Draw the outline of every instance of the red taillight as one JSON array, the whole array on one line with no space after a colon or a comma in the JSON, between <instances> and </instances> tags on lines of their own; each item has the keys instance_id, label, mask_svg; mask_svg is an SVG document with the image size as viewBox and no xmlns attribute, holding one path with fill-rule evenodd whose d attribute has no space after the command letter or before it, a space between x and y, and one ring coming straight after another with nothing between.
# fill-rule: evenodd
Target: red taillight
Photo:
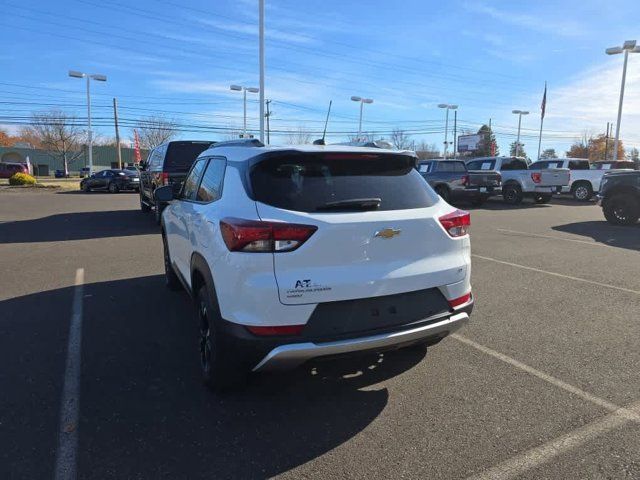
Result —
<instances>
[{"instance_id":1,"label":"red taillight","mask_svg":"<svg viewBox=\"0 0 640 480\"><path fill-rule=\"evenodd\" d=\"M169 185L169 174L166 172L162 172L161 175L161 179L162 185Z\"/></svg>"},{"instance_id":2,"label":"red taillight","mask_svg":"<svg viewBox=\"0 0 640 480\"><path fill-rule=\"evenodd\" d=\"M284 326L248 326L246 327L252 334L260 336L277 336L281 335L284 336L301 335L304 325L286 325Z\"/></svg>"},{"instance_id":3,"label":"red taillight","mask_svg":"<svg viewBox=\"0 0 640 480\"><path fill-rule=\"evenodd\" d=\"M439 218L439 221L451 237L460 237L468 234L470 226L470 213L462 210L457 210Z\"/></svg>"},{"instance_id":4,"label":"red taillight","mask_svg":"<svg viewBox=\"0 0 640 480\"><path fill-rule=\"evenodd\" d=\"M258 221L233 218L226 218L220 221L221 234L226 245L230 251L257 252L282 252L293 251L301 245L317 230L317 226L274 222Z\"/></svg>"},{"instance_id":5,"label":"red taillight","mask_svg":"<svg viewBox=\"0 0 640 480\"><path fill-rule=\"evenodd\" d=\"M471 292L468 293L462 296L448 301L450 307L454 309L458 307L466 304L470 302L471 298Z\"/></svg>"},{"instance_id":6,"label":"red taillight","mask_svg":"<svg viewBox=\"0 0 640 480\"><path fill-rule=\"evenodd\" d=\"M465 186L471 185L470 184L470 180L469 175L464 175L461 180L462 180L462 185Z\"/></svg>"},{"instance_id":7,"label":"red taillight","mask_svg":"<svg viewBox=\"0 0 640 480\"><path fill-rule=\"evenodd\" d=\"M540 172L533 172L532 174L531 172L531 177L534 183L541 183L542 179L542 173Z\"/></svg>"}]
</instances>

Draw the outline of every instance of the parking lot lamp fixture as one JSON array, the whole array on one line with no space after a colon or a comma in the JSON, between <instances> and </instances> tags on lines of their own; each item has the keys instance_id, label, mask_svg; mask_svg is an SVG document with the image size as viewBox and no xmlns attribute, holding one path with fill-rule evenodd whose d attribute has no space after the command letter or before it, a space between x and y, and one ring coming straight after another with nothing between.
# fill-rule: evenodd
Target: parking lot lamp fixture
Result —
<instances>
[{"instance_id":1,"label":"parking lot lamp fixture","mask_svg":"<svg viewBox=\"0 0 640 480\"><path fill-rule=\"evenodd\" d=\"M363 112L363 106L366 102L366 104L371 104L373 103L373 99L358 97L360 96L352 96L351 99L352 101L360 103L359 122L358 132L357 137L359 142L360 140L362 130Z\"/></svg>"},{"instance_id":2,"label":"parking lot lamp fixture","mask_svg":"<svg viewBox=\"0 0 640 480\"><path fill-rule=\"evenodd\" d=\"M512 112L513 114L517 114L519 116L517 137L516 144L515 155L517 158L520 150L520 141L521 125L522 117L523 115L527 115L530 113L527 111L517 110L513 110Z\"/></svg>"},{"instance_id":3,"label":"parking lot lamp fixture","mask_svg":"<svg viewBox=\"0 0 640 480\"><path fill-rule=\"evenodd\" d=\"M448 143L448 126L449 110L456 110L458 107L458 105L446 104L439 104L438 107L446 110L445 121L445 131L444 150L444 154L443 156L445 160L447 159Z\"/></svg>"},{"instance_id":4,"label":"parking lot lamp fixture","mask_svg":"<svg viewBox=\"0 0 640 480\"><path fill-rule=\"evenodd\" d=\"M247 92L254 93L259 93L261 89L253 87L247 87L236 85L231 85L229 90L236 91L243 91L243 113L244 111L243 120L243 138L246 138L247 132Z\"/></svg>"}]
</instances>

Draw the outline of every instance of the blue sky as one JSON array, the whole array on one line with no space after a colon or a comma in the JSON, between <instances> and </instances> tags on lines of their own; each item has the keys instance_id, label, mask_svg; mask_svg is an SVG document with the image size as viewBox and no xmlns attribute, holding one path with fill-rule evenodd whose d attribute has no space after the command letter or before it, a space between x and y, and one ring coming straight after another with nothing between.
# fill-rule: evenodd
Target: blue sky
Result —
<instances>
[{"instance_id":1,"label":"blue sky","mask_svg":"<svg viewBox=\"0 0 640 480\"><path fill-rule=\"evenodd\" d=\"M357 129L358 104L349 101L351 94L373 98L375 103L365 106L364 129L384 138L396 127L412 132L412 139L443 145L444 113L436 107L439 102L459 104L459 131L474 131L491 118L503 153L515 138L517 120L511 109L527 109L532 113L523 120L523 141L530 156L536 154L541 100L545 79L549 87L543 146L564 151L580 134L604 132L607 121L615 121L623 56L607 57L603 49L640 36L636 10L632 1L560 1L516 2L476 0L441 2L427 1L369 2L266 0L266 98L272 99L272 143L286 141L288 132L311 131L313 139L319 136L329 100L334 100L328 140L340 141ZM0 124L10 125L34 111L58 108L84 118L84 83L67 76L67 69L106 74L109 82L93 84L95 128L103 136L113 136L111 98L118 97L123 126L121 136L129 139L134 120L152 115L164 115L180 125L182 138L224 138L242 126L242 95L229 90L229 84L258 86L257 0L214 1L142 0L86 0L36 1L0 0L0 66ZM640 146L640 54L630 56L622 134L627 146ZM250 96L248 112L250 129L258 128L257 96Z\"/></svg>"}]
</instances>

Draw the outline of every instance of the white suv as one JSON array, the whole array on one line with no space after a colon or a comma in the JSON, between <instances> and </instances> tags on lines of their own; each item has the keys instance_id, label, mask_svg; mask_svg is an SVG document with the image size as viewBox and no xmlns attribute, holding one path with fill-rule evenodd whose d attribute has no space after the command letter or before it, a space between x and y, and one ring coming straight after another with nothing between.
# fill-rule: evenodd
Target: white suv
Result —
<instances>
[{"instance_id":1,"label":"white suv","mask_svg":"<svg viewBox=\"0 0 640 480\"><path fill-rule=\"evenodd\" d=\"M194 163L178 195L168 186L156 190L156 200L168 204L161 217L167 285L175 290L182 284L196 301L200 332L200 356L205 383L216 390L242 381L248 372L292 368L314 358L419 345L433 345L466 323L473 306L470 283L470 215L445 203L428 185L415 168L414 154L383 149L333 146L268 147L254 140L221 143L203 152Z\"/></svg>"}]
</instances>

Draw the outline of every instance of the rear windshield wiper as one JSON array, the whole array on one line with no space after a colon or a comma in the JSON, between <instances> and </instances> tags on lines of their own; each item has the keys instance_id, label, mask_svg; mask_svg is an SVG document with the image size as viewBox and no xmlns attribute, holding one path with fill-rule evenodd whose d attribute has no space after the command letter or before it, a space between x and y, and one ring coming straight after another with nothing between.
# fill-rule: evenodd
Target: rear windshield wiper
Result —
<instances>
[{"instance_id":1,"label":"rear windshield wiper","mask_svg":"<svg viewBox=\"0 0 640 480\"><path fill-rule=\"evenodd\" d=\"M315 208L319 211L324 210L375 210L381 205L381 198L357 198L355 199L347 199L338 201L328 202Z\"/></svg>"}]
</instances>

